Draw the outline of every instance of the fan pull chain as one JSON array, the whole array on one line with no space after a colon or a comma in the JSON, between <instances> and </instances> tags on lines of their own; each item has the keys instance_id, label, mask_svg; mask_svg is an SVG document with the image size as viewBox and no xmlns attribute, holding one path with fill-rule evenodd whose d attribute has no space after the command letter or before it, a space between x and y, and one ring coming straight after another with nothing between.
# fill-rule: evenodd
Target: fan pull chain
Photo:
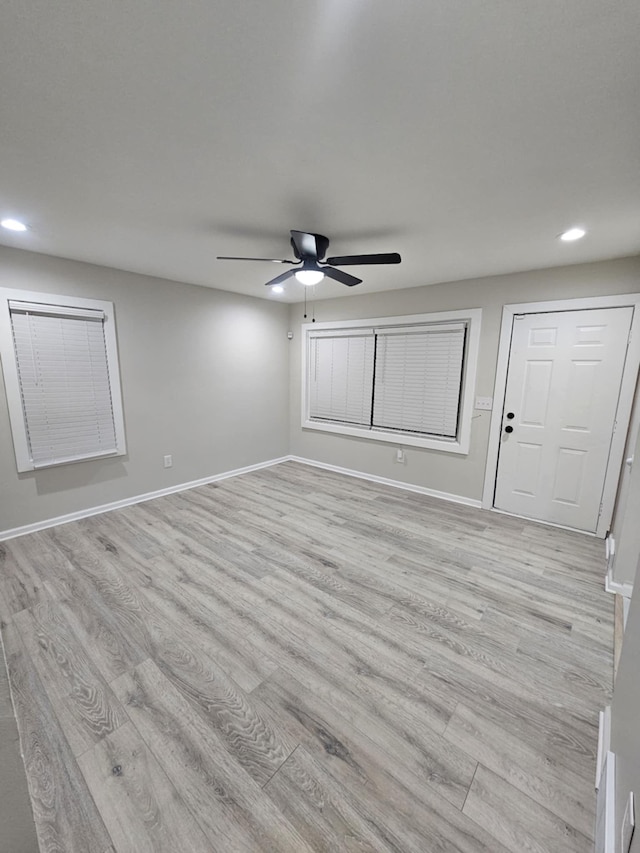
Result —
<instances>
[{"instance_id":1,"label":"fan pull chain","mask_svg":"<svg viewBox=\"0 0 640 853\"><path fill-rule=\"evenodd\" d=\"M315 284L312 288L312 299L311 304L312 318L312 322L315 323ZM308 316L307 311L307 291L309 288L305 286L304 293L304 313L303 318L307 319Z\"/></svg>"}]
</instances>

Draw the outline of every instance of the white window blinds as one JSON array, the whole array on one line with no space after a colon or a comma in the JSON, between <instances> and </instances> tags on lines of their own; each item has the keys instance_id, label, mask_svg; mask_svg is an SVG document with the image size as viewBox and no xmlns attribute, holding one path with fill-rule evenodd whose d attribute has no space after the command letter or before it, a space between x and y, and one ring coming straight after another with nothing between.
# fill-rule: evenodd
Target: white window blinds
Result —
<instances>
[{"instance_id":1,"label":"white window blinds","mask_svg":"<svg viewBox=\"0 0 640 853\"><path fill-rule=\"evenodd\" d=\"M373 417L373 428L399 430L455 438L457 434L465 338L465 324L456 324L376 329L377 341Z\"/></svg>"},{"instance_id":2,"label":"white window blinds","mask_svg":"<svg viewBox=\"0 0 640 853\"><path fill-rule=\"evenodd\" d=\"M20 392L30 458L34 468L117 453L118 449L102 311L30 303L11 300L9 305Z\"/></svg>"},{"instance_id":3,"label":"white window blinds","mask_svg":"<svg viewBox=\"0 0 640 853\"><path fill-rule=\"evenodd\" d=\"M372 330L356 330L349 332L311 335L310 342L309 412L311 418L371 426L371 416L374 352L374 336Z\"/></svg>"}]
</instances>

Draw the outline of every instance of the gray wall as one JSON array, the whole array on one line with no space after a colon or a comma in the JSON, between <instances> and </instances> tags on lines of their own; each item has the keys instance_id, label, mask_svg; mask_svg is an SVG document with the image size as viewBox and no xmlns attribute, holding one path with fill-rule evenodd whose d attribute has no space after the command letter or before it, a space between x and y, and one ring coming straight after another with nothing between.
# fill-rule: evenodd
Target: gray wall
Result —
<instances>
[{"instance_id":1,"label":"gray wall","mask_svg":"<svg viewBox=\"0 0 640 853\"><path fill-rule=\"evenodd\" d=\"M111 300L115 307L128 455L109 460L84 462L22 474L17 474L3 384L0 384L0 531L134 496L286 455L288 448L288 369L287 306L268 301L0 247L0 286ZM173 454L173 468L163 468L163 455Z\"/></svg>"},{"instance_id":2,"label":"gray wall","mask_svg":"<svg viewBox=\"0 0 640 853\"><path fill-rule=\"evenodd\" d=\"M479 307L483 309L480 351L475 394L481 396L493 396L502 308L504 304L636 292L640 290L640 257L537 271L373 294L318 301L315 312L316 322L340 319L360 319ZM290 432L290 450L292 454L473 499L481 500L491 412L474 412L470 454L466 456L412 447L406 448L406 465L394 462L396 445L326 433L301 428L301 330L303 307L295 304L291 309L291 327L295 334L295 345L291 351L290 374L291 415Z\"/></svg>"},{"instance_id":3,"label":"gray wall","mask_svg":"<svg viewBox=\"0 0 640 853\"><path fill-rule=\"evenodd\" d=\"M640 683L639 670L640 650L640 584L636 584L629 612L612 704L611 748L616 754L616 834L619 834L627 798L630 791L634 792L636 800L636 828L631 848L632 853L640 853L640 768ZM640 479L640 472L635 478Z\"/></svg>"},{"instance_id":4,"label":"gray wall","mask_svg":"<svg viewBox=\"0 0 640 853\"><path fill-rule=\"evenodd\" d=\"M0 531L144 493L292 453L308 458L475 499L481 498L490 413L474 412L470 455L464 456L407 447L407 464L396 464L392 445L300 429L300 330L302 305L288 307L272 302L0 247L0 285L106 299L115 303L128 449L128 457L70 465L17 475L4 393L0 388ZM481 346L476 395L492 396L502 307L506 303L639 291L640 287L640 257L614 261L366 295L318 301L315 314L318 321L388 316L475 307L483 307ZM174 456L174 468L164 470L161 457L169 452ZM285 335L288 326L296 332L290 345Z\"/></svg>"}]
</instances>

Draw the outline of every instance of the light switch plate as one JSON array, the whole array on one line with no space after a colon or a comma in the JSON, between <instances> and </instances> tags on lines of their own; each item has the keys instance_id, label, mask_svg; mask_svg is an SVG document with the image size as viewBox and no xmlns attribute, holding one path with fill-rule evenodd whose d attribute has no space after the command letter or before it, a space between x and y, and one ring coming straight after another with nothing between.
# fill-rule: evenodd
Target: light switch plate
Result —
<instances>
[{"instance_id":1,"label":"light switch plate","mask_svg":"<svg viewBox=\"0 0 640 853\"><path fill-rule=\"evenodd\" d=\"M621 833L621 849L622 853L629 853L634 832L635 822L635 814L634 793L630 792L627 802L623 819Z\"/></svg>"},{"instance_id":2,"label":"light switch plate","mask_svg":"<svg viewBox=\"0 0 640 853\"><path fill-rule=\"evenodd\" d=\"M493 401L491 397L476 397L475 404L475 410L491 410L492 408Z\"/></svg>"}]
</instances>

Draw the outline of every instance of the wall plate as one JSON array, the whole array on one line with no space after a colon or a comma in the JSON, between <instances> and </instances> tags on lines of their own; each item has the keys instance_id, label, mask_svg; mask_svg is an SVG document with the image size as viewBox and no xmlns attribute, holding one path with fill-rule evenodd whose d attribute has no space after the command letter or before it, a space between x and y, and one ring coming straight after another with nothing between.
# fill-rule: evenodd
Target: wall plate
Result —
<instances>
[{"instance_id":1,"label":"wall plate","mask_svg":"<svg viewBox=\"0 0 640 853\"><path fill-rule=\"evenodd\" d=\"M474 409L479 410L491 410L493 403L493 397L476 397Z\"/></svg>"}]
</instances>

